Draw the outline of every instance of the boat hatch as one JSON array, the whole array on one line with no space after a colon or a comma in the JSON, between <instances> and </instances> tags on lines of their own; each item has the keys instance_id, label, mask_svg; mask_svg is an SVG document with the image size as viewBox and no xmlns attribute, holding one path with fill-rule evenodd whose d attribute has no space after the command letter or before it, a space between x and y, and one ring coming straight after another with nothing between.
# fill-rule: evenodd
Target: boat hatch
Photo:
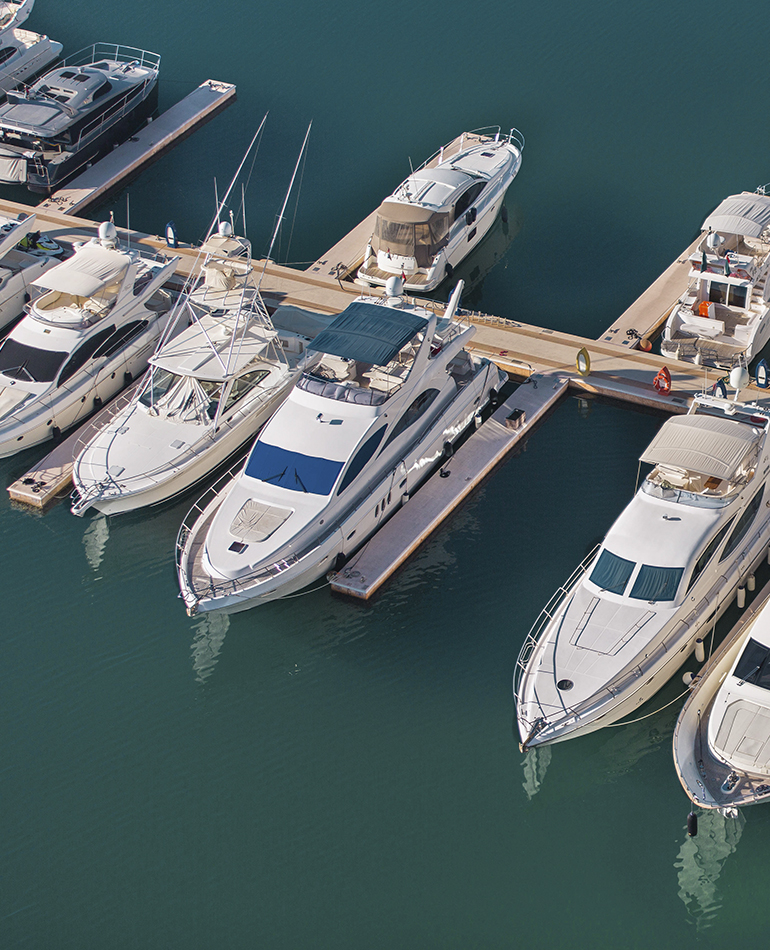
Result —
<instances>
[{"instance_id":1,"label":"boat hatch","mask_svg":"<svg viewBox=\"0 0 770 950\"><path fill-rule=\"evenodd\" d=\"M238 512L232 522L229 529L231 534L245 541L259 542L268 539L293 513L292 509L266 504L254 499L248 499Z\"/></svg>"},{"instance_id":2,"label":"boat hatch","mask_svg":"<svg viewBox=\"0 0 770 950\"><path fill-rule=\"evenodd\" d=\"M565 627L574 626L570 642L573 646L605 655L614 655L656 614L650 610L612 602L581 591L573 600L568 609L565 619Z\"/></svg>"},{"instance_id":3,"label":"boat hatch","mask_svg":"<svg viewBox=\"0 0 770 950\"><path fill-rule=\"evenodd\" d=\"M744 699L729 704L721 721L714 744L715 749L735 764L753 770L766 770L770 765L770 709Z\"/></svg>"}]
</instances>

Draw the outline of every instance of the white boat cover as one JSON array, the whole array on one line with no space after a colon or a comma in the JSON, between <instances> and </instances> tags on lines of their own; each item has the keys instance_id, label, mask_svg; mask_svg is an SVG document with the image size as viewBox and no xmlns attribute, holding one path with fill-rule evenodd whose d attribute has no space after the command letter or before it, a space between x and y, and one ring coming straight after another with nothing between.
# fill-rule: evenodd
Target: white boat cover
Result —
<instances>
[{"instance_id":1,"label":"white boat cover","mask_svg":"<svg viewBox=\"0 0 770 950\"><path fill-rule=\"evenodd\" d=\"M704 415L674 416L666 422L640 458L644 462L651 464L661 464L721 479L729 479L737 473L743 461L761 437L761 433L749 425L736 421Z\"/></svg>"},{"instance_id":2,"label":"white boat cover","mask_svg":"<svg viewBox=\"0 0 770 950\"><path fill-rule=\"evenodd\" d=\"M758 238L770 224L770 196L747 192L725 198L716 209L704 221L702 230L710 230L749 237Z\"/></svg>"},{"instance_id":3,"label":"white boat cover","mask_svg":"<svg viewBox=\"0 0 770 950\"><path fill-rule=\"evenodd\" d=\"M34 285L41 288L86 297L92 296L107 285L114 282L120 277L131 262L130 256L121 252L95 244L88 243L79 248L74 256L55 266L34 281Z\"/></svg>"}]
</instances>

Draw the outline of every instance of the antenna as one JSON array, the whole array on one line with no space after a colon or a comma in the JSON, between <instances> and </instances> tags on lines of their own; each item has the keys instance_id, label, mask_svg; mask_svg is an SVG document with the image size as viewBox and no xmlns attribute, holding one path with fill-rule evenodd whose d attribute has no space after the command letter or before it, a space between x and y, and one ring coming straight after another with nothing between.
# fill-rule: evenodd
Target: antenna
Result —
<instances>
[{"instance_id":1,"label":"antenna","mask_svg":"<svg viewBox=\"0 0 770 950\"><path fill-rule=\"evenodd\" d=\"M130 194L128 191L126 194L126 200L127 228L126 226L127 234L127 247L129 251L130 249L131 234L130 227Z\"/></svg>"},{"instance_id":2,"label":"antenna","mask_svg":"<svg viewBox=\"0 0 770 950\"><path fill-rule=\"evenodd\" d=\"M267 254L264 261L262 271L257 286L259 288L269 260L281 225L283 221L284 214L291 192L306 146L312 126L312 120L308 127L294 170L289 186L288 190L283 203Z\"/></svg>"}]
</instances>

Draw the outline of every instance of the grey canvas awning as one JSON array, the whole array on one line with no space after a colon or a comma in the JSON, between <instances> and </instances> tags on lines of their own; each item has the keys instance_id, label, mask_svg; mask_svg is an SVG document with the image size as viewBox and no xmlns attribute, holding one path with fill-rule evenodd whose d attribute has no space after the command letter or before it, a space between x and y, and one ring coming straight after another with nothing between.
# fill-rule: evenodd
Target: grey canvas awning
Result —
<instances>
[{"instance_id":1,"label":"grey canvas awning","mask_svg":"<svg viewBox=\"0 0 770 950\"><path fill-rule=\"evenodd\" d=\"M380 366L386 366L416 333L427 328L427 319L412 312L359 301L354 301L325 329L308 345L307 349Z\"/></svg>"},{"instance_id":2,"label":"grey canvas awning","mask_svg":"<svg viewBox=\"0 0 770 950\"><path fill-rule=\"evenodd\" d=\"M666 422L640 458L644 463L661 464L722 479L730 479L738 470L742 462L760 439L761 434L750 426L736 421L703 415L674 416Z\"/></svg>"},{"instance_id":3,"label":"grey canvas awning","mask_svg":"<svg viewBox=\"0 0 770 950\"><path fill-rule=\"evenodd\" d=\"M770 197L753 193L746 192L725 198L720 204L704 221L702 230L710 230L749 237L759 237L770 224Z\"/></svg>"},{"instance_id":4,"label":"grey canvas awning","mask_svg":"<svg viewBox=\"0 0 770 950\"><path fill-rule=\"evenodd\" d=\"M33 282L35 286L45 289L68 293L78 296L89 297L95 294L109 283L114 283L124 272L132 260L129 256L118 251L95 244L87 244L80 247L74 256L55 266Z\"/></svg>"}]
</instances>

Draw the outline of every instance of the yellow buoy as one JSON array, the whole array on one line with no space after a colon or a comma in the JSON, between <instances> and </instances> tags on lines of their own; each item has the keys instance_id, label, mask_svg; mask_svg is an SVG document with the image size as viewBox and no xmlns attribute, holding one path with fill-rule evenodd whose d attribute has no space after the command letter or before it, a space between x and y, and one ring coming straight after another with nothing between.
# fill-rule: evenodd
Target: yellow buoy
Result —
<instances>
[{"instance_id":1,"label":"yellow buoy","mask_svg":"<svg viewBox=\"0 0 770 950\"><path fill-rule=\"evenodd\" d=\"M590 374L590 369L591 363L589 354L586 348L584 347L577 353L576 360L576 366L578 373L582 376L586 376Z\"/></svg>"}]
</instances>

